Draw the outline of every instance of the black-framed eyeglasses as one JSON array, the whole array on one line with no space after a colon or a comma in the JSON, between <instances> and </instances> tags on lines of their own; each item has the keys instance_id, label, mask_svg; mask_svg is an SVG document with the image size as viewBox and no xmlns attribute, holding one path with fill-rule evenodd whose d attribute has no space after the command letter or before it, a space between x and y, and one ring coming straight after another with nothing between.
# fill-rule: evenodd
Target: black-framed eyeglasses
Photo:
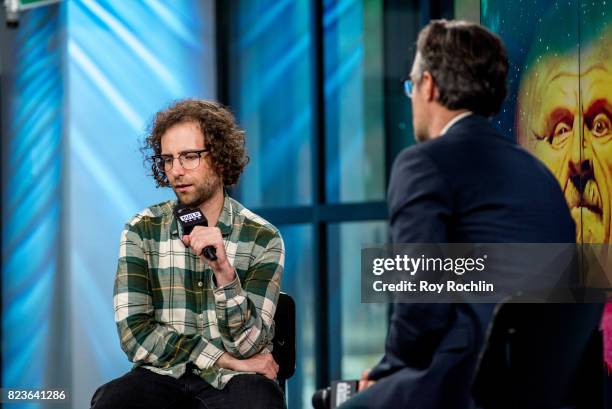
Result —
<instances>
[{"instance_id":1,"label":"black-framed eyeglasses","mask_svg":"<svg viewBox=\"0 0 612 409\"><path fill-rule=\"evenodd\" d=\"M209 151L209 149L204 149L192 151L182 152L176 157L169 155L157 155L150 157L154 162L158 168L168 171L172 169L175 159L178 159L180 164L184 169L188 170L192 170L197 168L200 164L200 159L202 154Z\"/></svg>"}]
</instances>

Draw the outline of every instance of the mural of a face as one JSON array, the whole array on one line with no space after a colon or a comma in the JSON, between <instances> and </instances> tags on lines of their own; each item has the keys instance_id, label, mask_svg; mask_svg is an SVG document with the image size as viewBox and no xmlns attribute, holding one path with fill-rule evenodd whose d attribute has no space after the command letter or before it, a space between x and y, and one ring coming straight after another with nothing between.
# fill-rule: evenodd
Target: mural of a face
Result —
<instances>
[{"instance_id":1,"label":"mural of a face","mask_svg":"<svg viewBox=\"0 0 612 409\"><path fill-rule=\"evenodd\" d=\"M519 89L516 114L518 142L546 164L559 181L577 227L577 241L588 243L608 243L611 237L612 199L612 46L608 45L611 31L582 48L579 56L577 52L545 55L537 59L524 76Z\"/></svg>"}]
</instances>

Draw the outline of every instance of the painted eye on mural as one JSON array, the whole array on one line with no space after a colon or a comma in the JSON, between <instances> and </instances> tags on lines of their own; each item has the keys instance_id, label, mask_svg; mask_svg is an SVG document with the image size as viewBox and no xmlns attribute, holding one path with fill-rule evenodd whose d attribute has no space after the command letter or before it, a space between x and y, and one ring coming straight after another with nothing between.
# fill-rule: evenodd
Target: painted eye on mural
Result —
<instances>
[{"instance_id":1,"label":"painted eye on mural","mask_svg":"<svg viewBox=\"0 0 612 409\"><path fill-rule=\"evenodd\" d=\"M612 128L612 124L610 118L604 113L600 113L594 118L591 129L593 136L597 137L601 137L606 135L610 133Z\"/></svg>"},{"instance_id":2,"label":"painted eye on mural","mask_svg":"<svg viewBox=\"0 0 612 409\"><path fill-rule=\"evenodd\" d=\"M552 132L547 139L547 140L554 148L558 149L564 146L568 139L572 131L572 126L564 121L561 121L556 124Z\"/></svg>"}]
</instances>

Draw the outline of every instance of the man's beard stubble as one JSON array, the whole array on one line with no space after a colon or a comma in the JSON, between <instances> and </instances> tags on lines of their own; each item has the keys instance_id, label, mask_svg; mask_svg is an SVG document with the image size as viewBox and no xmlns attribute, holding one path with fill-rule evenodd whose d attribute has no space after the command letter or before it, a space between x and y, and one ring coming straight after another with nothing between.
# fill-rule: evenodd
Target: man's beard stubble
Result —
<instances>
[{"instance_id":1,"label":"man's beard stubble","mask_svg":"<svg viewBox=\"0 0 612 409\"><path fill-rule=\"evenodd\" d=\"M201 185L192 184L194 192L186 193L178 193L173 186L173 190L179 202L190 207L197 207L211 199L221 186L221 179L216 176L205 181Z\"/></svg>"}]
</instances>

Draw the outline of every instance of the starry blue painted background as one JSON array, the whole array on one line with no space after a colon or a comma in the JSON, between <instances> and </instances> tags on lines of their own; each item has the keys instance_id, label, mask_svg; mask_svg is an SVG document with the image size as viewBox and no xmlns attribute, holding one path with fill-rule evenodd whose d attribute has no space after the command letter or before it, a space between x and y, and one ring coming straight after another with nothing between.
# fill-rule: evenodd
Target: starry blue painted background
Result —
<instances>
[{"instance_id":1,"label":"starry blue painted background","mask_svg":"<svg viewBox=\"0 0 612 409\"><path fill-rule=\"evenodd\" d=\"M507 48L510 65L508 80L508 95L500 113L495 118L495 125L509 137L515 138L515 106L521 79L528 67L546 54L567 52L574 48L578 60L581 45L583 47L608 27L612 18L612 9L610 0L587 1L529 0L508 1L500 0L481 0L481 23L486 26L501 37Z\"/></svg>"}]
</instances>

